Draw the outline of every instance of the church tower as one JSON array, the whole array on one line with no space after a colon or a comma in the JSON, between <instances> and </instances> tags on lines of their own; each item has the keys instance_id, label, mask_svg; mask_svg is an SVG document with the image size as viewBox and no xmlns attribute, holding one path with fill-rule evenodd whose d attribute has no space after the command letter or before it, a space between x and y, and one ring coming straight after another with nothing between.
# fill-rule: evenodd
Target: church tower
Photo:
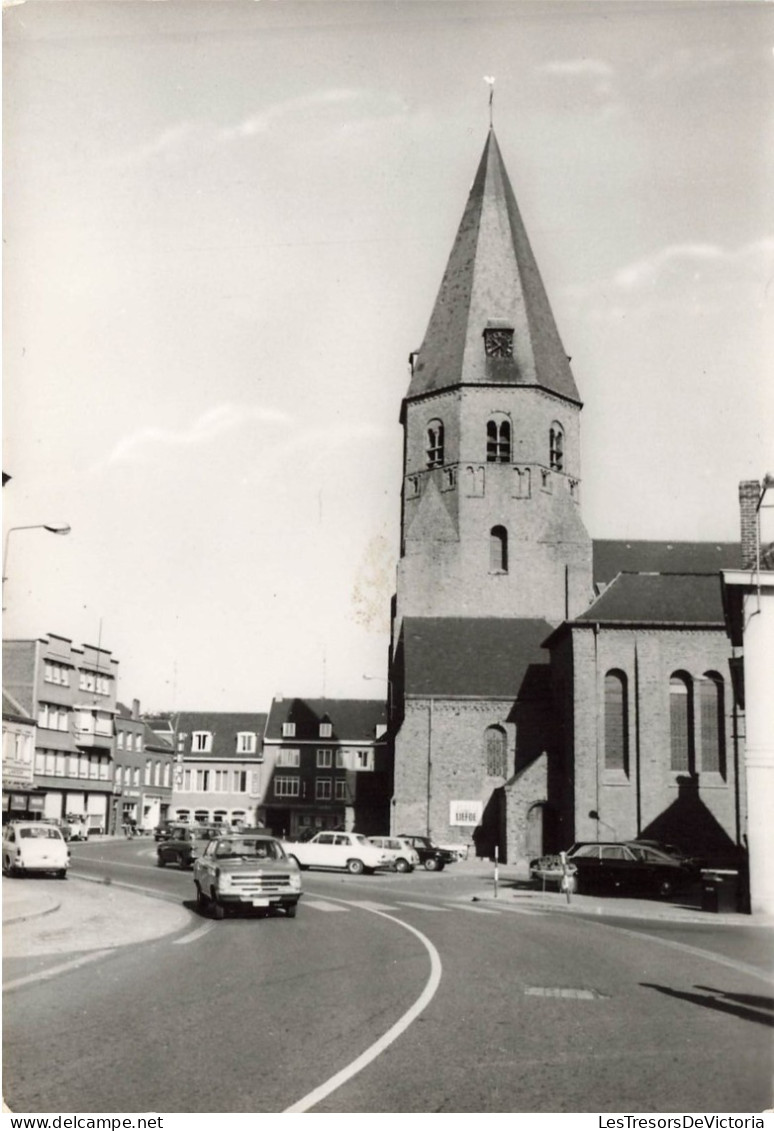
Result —
<instances>
[{"instance_id":1,"label":"church tower","mask_svg":"<svg viewBox=\"0 0 774 1131\"><path fill-rule=\"evenodd\" d=\"M586 609L592 594L592 545L580 516L579 396L494 133L491 128L420 350L410 356L411 382L401 410L404 438L400 555L393 611L390 692L395 775L391 826L394 833L421 833L456 842L474 842L482 854L499 844L502 859L542 845L543 830L526 828L557 787L559 737L545 641L555 627Z\"/></svg>"},{"instance_id":2,"label":"church tower","mask_svg":"<svg viewBox=\"0 0 774 1131\"><path fill-rule=\"evenodd\" d=\"M396 611L398 622L404 617L541 617L555 625L586 608L591 595L591 544L580 517L579 421L581 402L494 134L490 131L421 348L411 356L411 381L403 403L404 459L400 562L398 567Z\"/></svg>"}]
</instances>

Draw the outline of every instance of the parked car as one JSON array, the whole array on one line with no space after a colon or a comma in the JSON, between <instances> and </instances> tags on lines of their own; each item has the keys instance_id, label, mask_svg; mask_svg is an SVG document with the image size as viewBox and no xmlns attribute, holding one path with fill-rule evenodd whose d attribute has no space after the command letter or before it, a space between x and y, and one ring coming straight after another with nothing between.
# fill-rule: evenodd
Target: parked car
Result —
<instances>
[{"instance_id":1,"label":"parked car","mask_svg":"<svg viewBox=\"0 0 774 1131\"><path fill-rule=\"evenodd\" d=\"M175 864L181 867L192 867L197 857L201 855L209 842L219 835L218 829L211 826L183 826L172 830L168 839L159 842L157 846L157 863L160 868L170 864Z\"/></svg>"},{"instance_id":2,"label":"parked car","mask_svg":"<svg viewBox=\"0 0 774 1131\"><path fill-rule=\"evenodd\" d=\"M674 857L649 846L632 842L589 842L574 845L567 854L568 861L576 868L577 889L580 893L602 890L636 894L645 893L667 896L689 885L694 878L694 870Z\"/></svg>"},{"instance_id":3,"label":"parked car","mask_svg":"<svg viewBox=\"0 0 774 1131\"><path fill-rule=\"evenodd\" d=\"M446 865L456 862L457 856L452 852L433 844L431 840L426 836L414 834L399 834L400 839L404 840L417 851L422 866L429 871L442 871Z\"/></svg>"},{"instance_id":4,"label":"parked car","mask_svg":"<svg viewBox=\"0 0 774 1131\"><path fill-rule=\"evenodd\" d=\"M4 828L2 854L2 869L5 874L12 875L34 872L52 872L59 878L65 879L70 862L69 850L60 829L51 823L23 821L10 823Z\"/></svg>"},{"instance_id":5,"label":"parked car","mask_svg":"<svg viewBox=\"0 0 774 1131\"><path fill-rule=\"evenodd\" d=\"M674 844L645 839L636 838L638 840L626 842L633 847L642 846L652 848L673 857L695 872L697 877L702 867L706 867L706 861L704 857L693 855L684 851L681 847Z\"/></svg>"},{"instance_id":6,"label":"parked car","mask_svg":"<svg viewBox=\"0 0 774 1131\"><path fill-rule=\"evenodd\" d=\"M369 841L378 848L386 852L395 871L404 873L413 871L420 863L419 854L408 842L398 837L382 836L370 836Z\"/></svg>"},{"instance_id":7,"label":"parked car","mask_svg":"<svg viewBox=\"0 0 774 1131\"><path fill-rule=\"evenodd\" d=\"M265 834L231 834L218 837L209 841L201 855L194 861L194 880L198 906L208 908L215 919L223 919L227 907L238 907L267 909L282 908L289 919L295 917L302 886L299 868L295 861L289 859L281 843L275 837Z\"/></svg>"},{"instance_id":8,"label":"parked car","mask_svg":"<svg viewBox=\"0 0 774 1131\"><path fill-rule=\"evenodd\" d=\"M367 838L361 834L349 832L335 832L325 831L317 833L310 841L294 841L286 842L285 849L289 857L297 862L300 868L324 868L345 869L353 874L372 873L375 869L389 866L389 858L385 852L369 842Z\"/></svg>"}]
</instances>

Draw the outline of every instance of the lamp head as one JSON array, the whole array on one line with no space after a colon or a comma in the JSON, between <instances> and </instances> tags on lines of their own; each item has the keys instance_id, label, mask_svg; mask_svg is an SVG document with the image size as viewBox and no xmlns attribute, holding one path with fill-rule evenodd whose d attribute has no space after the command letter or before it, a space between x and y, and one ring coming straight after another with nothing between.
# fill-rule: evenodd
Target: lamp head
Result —
<instances>
[{"instance_id":1,"label":"lamp head","mask_svg":"<svg viewBox=\"0 0 774 1131\"><path fill-rule=\"evenodd\" d=\"M71 527L67 524L52 525L44 524L44 528L49 532L59 535L68 535L71 531Z\"/></svg>"}]
</instances>

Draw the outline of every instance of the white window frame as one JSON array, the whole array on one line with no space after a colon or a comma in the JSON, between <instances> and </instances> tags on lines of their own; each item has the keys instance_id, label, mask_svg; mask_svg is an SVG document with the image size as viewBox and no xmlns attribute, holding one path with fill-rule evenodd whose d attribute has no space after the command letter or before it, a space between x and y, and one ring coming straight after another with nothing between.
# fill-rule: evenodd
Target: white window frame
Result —
<instances>
[{"instance_id":1,"label":"white window frame","mask_svg":"<svg viewBox=\"0 0 774 1131\"><path fill-rule=\"evenodd\" d=\"M333 728L331 722L321 722L319 725L319 737L324 738L328 738L332 737Z\"/></svg>"},{"instance_id":2,"label":"white window frame","mask_svg":"<svg viewBox=\"0 0 774 1131\"><path fill-rule=\"evenodd\" d=\"M195 753L209 753L212 749L212 733L207 731L193 731L191 737L191 750Z\"/></svg>"},{"instance_id":3,"label":"white window frame","mask_svg":"<svg viewBox=\"0 0 774 1131\"><path fill-rule=\"evenodd\" d=\"M333 792L332 777L315 778L315 800L324 801L329 801L333 799Z\"/></svg>"},{"instance_id":4,"label":"white window frame","mask_svg":"<svg viewBox=\"0 0 774 1131\"><path fill-rule=\"evenodd\" d=\"M333 769L333 752L332 748L318 748L316 752L316 767L319 769Z\"/></svg>"},{"instance_id":5,"label":"white window frame","mask_svg":"<svg viewBox=\"0 0 774 1131\"><path fill-rule=\"evenodd\" d=\"M256 752L257 740L257 735L253 732L240 732L237 734L236 749L237 753L242 754L253 754Z\"/></svg>"},{"instance_id":6,"label":"white window frame","mask_svg":"<svg viewBox=\"0 0 774 1131\"><path fill-rule=\"evenodd\" d=\"M284 722L282 725L282 737L295 737L296 733L296 724L293 722Z\"/></svg>"},{"instance_id":7,"label":"white window frame","mask_svg":"<svg viewBox=\"0 0 774 1131\"><path fill-rule=\"evenodd\" d=\"M300 780L298 776L291 776L281 775L275 777L273 782L275 798L298 797L300 793Z\"/></svg>"},{"instance_id":8,"label":"white window frame","mask_svg":"<svg viewBox=\"0 0 774 1131\"><path fill-rule=\"evenodd\" d=\"M279 748L276 765L282 768L300 768L300 748Z\"/></svg>"}]
</instances>

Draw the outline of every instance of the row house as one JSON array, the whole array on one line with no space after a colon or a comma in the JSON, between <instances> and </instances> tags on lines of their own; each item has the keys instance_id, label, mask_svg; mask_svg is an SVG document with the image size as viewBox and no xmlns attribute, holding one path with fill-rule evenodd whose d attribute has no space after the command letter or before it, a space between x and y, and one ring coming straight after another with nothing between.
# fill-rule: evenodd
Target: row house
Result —
<instances>
[{"instance_id":1,"label":"row house","mask_svg":"<svg viewBox=\"0 0 774 1131\"><path fill-rule=\"evenodd\" d=\"M51 633L35 640L9 640L4 642L4 690L35 723L34 761L35 811L45 818L77 817L85 821L91 832L108 832L112 813L114 725L118 663L107 649L91 645L76 646L67 638Z\"/></svg>"},{"instance_id":2,"label":"row house","mask_svg":"<svg viewBox=\"0 0 774 1131\"><path fill-rule=\"evenodd\" d=\"M111 831L128 833L132 830L150 831L170 815L173 788L174 750L172 744L163 737L156 735L141 716L139 700L134 699L131 709L118 702L115 724L115 758Z\"/></svg>"},{"instance_id":3,"label":"row house","mask_svg":"<svg viewBox=\"0 0 774 1131\"><path fill-rule=\"evenodd\" d=\"M275 835L294 837L322 829L340 828L372 835L386 832L389 828L392 781L386 736L387 724L386 703L374 700L286 698L279 696L273 699L264 736L265 763L264 774L265 785L261 817Z\"/></svg>"},{"instance_id":4,"label":"row house","mask_svg":"<svg viewBox=\"0 0 774 1131\"><path fill-rule=\"evenodd\" d=\"M174 752L173 797L168 814L176 820L252 826L259 821L258 809L265 787L263 737L267 717L265 713L183 712L173 715L146 716L146 721L157 740L167 742Z\"/></svg>"},{"instance_id":5,"label":"row house","mask_svg":"<svg viewBox=\"0 0 774 1131\"><path fill-rule=\"evenodd\" d=\"M4 690L2 716L2 745L3 821L36 817L43 808L43 792L37 790L34 782L35 720L14 697Z\"/></svg>"}]
</instances>

